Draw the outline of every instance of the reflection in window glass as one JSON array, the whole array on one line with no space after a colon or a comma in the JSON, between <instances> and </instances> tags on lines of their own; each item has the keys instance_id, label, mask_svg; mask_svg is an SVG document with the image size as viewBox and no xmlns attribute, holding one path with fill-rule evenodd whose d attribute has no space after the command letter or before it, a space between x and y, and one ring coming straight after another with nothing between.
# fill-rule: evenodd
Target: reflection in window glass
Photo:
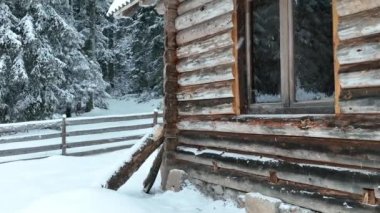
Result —
<instances>
[{"instance_id":1,"label":"reflection in window glass","mask_svg":"<svg viewBox=\"0 0 380 213\"><path fill-rule=\"evenodd\" d=\"M332 30L332 9L331 0L293 0L294 52L294 61L296 92L296 101L307 101L328 99L332 98L334 91L333 57Z\"/></svg>"},{"instance_id":2,"label":"reflection in window glass","mask_svg":"<svg viewBox=\"0 0 380 213\"><path fill-rule=\"evenodd\" d=\"M272 103L281 101L281 74L280 51L280 30L279 7L279 0L255 0L253 3L253 14L252 18L253 28L253 91L253 100L257 103Z\"/></svg>"}]
</instances>

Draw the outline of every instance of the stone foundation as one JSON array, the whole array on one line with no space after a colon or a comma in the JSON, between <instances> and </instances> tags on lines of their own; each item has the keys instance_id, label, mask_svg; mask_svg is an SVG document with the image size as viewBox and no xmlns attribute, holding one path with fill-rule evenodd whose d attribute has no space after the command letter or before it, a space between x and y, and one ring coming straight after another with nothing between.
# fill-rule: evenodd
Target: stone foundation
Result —
<instances>
[{"instance_id":1,"label":"stone foundation","mask_svg":"<svg viewBox=\"0 0 380 213\"><path fill-rule=\"evenodd\" d=\"M195 186L199 191L208 196L216 200L230 200L234 201L236 205L240 208L245 208L247 213L317 213L314 211L297 206L287 204L278 199L265 196L258 193L247 193L224 187L223 186L205 182L200 180L189 177L185 171L179 170L171 170L169 173L166 185L166 190L171 190L177 192L181 190L186 186L186 182L189 182Z\"/></svg>"}]
</instances>

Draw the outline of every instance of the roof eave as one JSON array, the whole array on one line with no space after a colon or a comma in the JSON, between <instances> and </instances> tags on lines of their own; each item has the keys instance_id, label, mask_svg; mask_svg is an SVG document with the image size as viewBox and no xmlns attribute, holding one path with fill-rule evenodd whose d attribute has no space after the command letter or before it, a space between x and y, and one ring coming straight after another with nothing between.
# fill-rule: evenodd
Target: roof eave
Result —
<instances>
[{"instance_id":1,"label":"roof eave","mask_svg":"<svg viewBox=\"0 0 380 213\"><path fill-rule=\"evenodd\" d=\"M139 7L150 7L155 6L156 11L161 15L163 15L164 12L163 7L163 0L135 0L128 4L113 11L108 14L110 16L114 16L115 18L119 18L127 16L131 16L136 12Z\"/></svg>"},{"instance_id":2,"label":"roof eave","mask_svg":"<svg viewBox=\"0 0 380 213\"><path fill-rule=\"evenodd\" d=\"M139 7L139 2L138 0L136 1L131 2L133 3L128 4L125 6L115 11L111 14L109 15L113 15L116 18L120 18L126 16L132 16L134 13Z\"/></svg>"}]
</instances>

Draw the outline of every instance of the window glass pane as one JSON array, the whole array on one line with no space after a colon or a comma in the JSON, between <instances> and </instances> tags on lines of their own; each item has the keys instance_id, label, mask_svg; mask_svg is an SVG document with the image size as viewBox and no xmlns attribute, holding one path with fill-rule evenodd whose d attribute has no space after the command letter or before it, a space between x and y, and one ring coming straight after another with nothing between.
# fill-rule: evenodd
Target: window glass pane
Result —
<instances>
[{"instance_id":1,"label":"window glass pane","mask_svg":"<svg viewBox=\"0 0 380 213\"><path fill-rule=\"evenodd\" d=\"M253 27L252 31L253 35L253 42L252 46L253 52L253 76L253 99L255 103L272 103L281 101L280 90L281 92L281 74L280 51L280 30L279 7L279 0L254 0L253 3L253 12L252 19Z\"/></svg>"},{"instance_id":2,"label":"window glass pane","mask_svg":"<svg viewBox=\"0 0 380 213\"><path fill-rule=\"evenodd\" d=\"M334 88L333 59L332 28L332 9L331 0L293 0L294 38L294 61L296 92L296 101L305 101L329 99L333 98Z\"/></svg>"}]
</instances>

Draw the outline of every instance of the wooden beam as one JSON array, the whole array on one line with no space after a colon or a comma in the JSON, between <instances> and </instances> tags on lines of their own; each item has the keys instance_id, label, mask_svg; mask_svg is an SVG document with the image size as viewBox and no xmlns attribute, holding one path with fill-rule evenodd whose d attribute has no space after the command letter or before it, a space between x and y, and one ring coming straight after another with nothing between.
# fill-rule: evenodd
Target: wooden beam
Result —
<instances>
[{"instance_id":1,"label":"wooden beam","mask_svg":"<svg viewBox=\"0 0 380 213\"><path fill-rule=\"evenodd\" d=\"M220 168L224 168L238 172L243 172L248 174L252 174L268 178L271 178L271 173L276 171L276 176L281 180L327 188L334 190L360 195L363 188L376 188L380 183L380 174L376 171L368 171L364 169L356 169L331 166L289 162L285 160L277 159L254 154L243 154L230 151L226 151L213 149L207 149L199 150L195 148L184 146L178 146L177 151L176 158L181 160L198 164L211 166L216 165Z\"/></svg>"},{"instance_id":2,"label":"wooden beam","mask_svg":"<svg viewBox=\"0 0 380 213\"><path fill-rule=\"evenodd\" d=\"M162 127L156 126L153 134L152 134L140 143L135 145L134 151L129 159L112 175L105 185L105 187L109 189L116 190L126 183L129 179L141 166L152 153L163 143L164 139L164 132Z\"/></svg>"},{"instance_id":3,"label":"wooden beam","mask_svg":"<svg viewBox=\"0 0 380 213\"><path fill-rule=\"evenodd\" d=\"M162 163L164 151L164 147L161 147L160 150L155 159L147 177L144 181L143 186L144 184L144 191L145 193L149 193L154 184L154 183L159 172L160 167Z\"/></svg>"},{"instance_id":4,"label":"wooden beam","mask_svg":"<svg viewBox=\"0 0 380 213\"><path fill-rule=\"evenodd\" d=\"M334 55L334 74L335 94L335 113L339 115L341 113L340 102L340 97L341 89L339 76L340 70L340 64L338 58L338 50L340 42L339 35L339 21L338 8L337 1L340 1L338 0L332 0L332 4L333 26L333 35Z\"/></svg>"},{"instance_id":5,"label":"wooden beam","mask_svg":"<svg viewBox=\"0 0 380 213\"><path fill-rule=\"evenodd\" d=\"M251 37L247 37L246 30L246 16L247 2L239 0L233 0L234 4L233 21L234 25L233 29L234 51L235 63L233 69L233 75L235 80L233 83L234 103L234 110L235 114L239 115L248 112L248 104L247 83L247 60L247 41Z\"/></svg>"},{"instance_id":6,"label":"wooden beam","mask_svg":"<svg viewBox=\"0 0 380 213\"><path fill-rule=\"evenodd\" d=\"M337 125L335 126L327 121L318 120L299 119L292 121L281 120L277 121L273 118L271 119L259 119L247 121L209 121L186 120L182 119L178 124L178 128L181 130L220 132L239 133L247 134L264 135L286 136L311 137L317 138L336 139L367 140L376 141L380 141L380 131L373 131L379 128L378 124L372 123L372 127L369 126L370 129L366 129L359 127L361 124L357 122L358 127L353 126L346 128L341 128Z\"/></svg>"},{"instance_id":7,"label":"wooden beam","mask_svg":"<svg viewBox=\"0 0 380 213\"><path fill-rule=\"evenodd\" d=\"M316 164L360 169L363 168L372 171L380 172L380 157L378 154L380 151L380 143L372 141L341 140L343 139L328 140L321 138L309 138L288 136L258 135L222 133L210 132L187 131L181 132L178 140L181 145L201 148L209 148L246 154L253 154L285 160L291 162Z\"/></svg>"},{"instance_id":8,"label":"wooden beam","mask_svg":"<svg viewBox=\"0 0 380 213\"><path fill-rule=\"evenodd\" d=\"M341 212L364 213L380 212L380 206L370 206L361 204L362 196L321 188L303 184L299 184L281 180L276 184L270 184L267 177L262 177L249 174L221 168L214 170L212 166L206 166L177 160L175 165L177 169L181 169L188 173L191 178L197 179L208 183L220 185L225 187L243 192L259 192L266 196L278 198L287 203L299 206L321 212Z\"/></svg>"},{"instance_id":9,"label":"wooden beam","mask_svg":"<svg viewBox=\"0 0 380 213\"><path fill-rule=\"evenodd\" d=\"M180 1L176 0L164 0L165 10L164 20L165 40L165 46L164 61L165 65L164 74L164 95L165 93L164 102L164 134L165 140L164 147L165 151L163 158L163 164L161 172L162 176L162 187L166 184L167 177L169 172L167 165L170 164L171 156L167 154L171 151L175 150L177 143L177 126L176 126L178 115L178 102L177 98L178 84L178 72L176 67L178 59L177 58L177 47L178 49L177 31L175 27L175 21L178 16L177 10L179 5Z\"/></svg>"}]
</instances>

